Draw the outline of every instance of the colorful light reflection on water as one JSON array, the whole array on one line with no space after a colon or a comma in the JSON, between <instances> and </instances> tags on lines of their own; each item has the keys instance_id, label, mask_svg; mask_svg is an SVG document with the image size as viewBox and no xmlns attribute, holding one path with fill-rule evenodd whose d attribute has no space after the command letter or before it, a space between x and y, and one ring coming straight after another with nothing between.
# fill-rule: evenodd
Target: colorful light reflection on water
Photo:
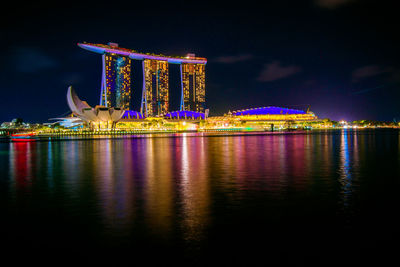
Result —
<instances>
[{"instance_id":1,"label":"colorful light reflection on water","mask_svg":"<svg viewBox=\"0 0 400 267\"><path fill-rule=\"evenodd\" d=\"M343 237L346 241L345 247L361 246L364 241L385 240L380 231L389 231L398 236L394 226L398 222L389 211L399 202L394 187L399 185L399 132L394 130L380 131L364 131L342 130L334 132L223 136L208 136L197 134L142 136L138 138L11 143L0 143L1 191L1 203L4 217L3 224L11 248L19 246L20 242L47 247L51 244L63 251L64 247L93 248L108 251L114 260L127 259L121 251L152 252L173 255L182 254L185 259L205 259L213 255L225 260L241 259L240 254L258 259L263 252L270 256L269 261L297 261L288 254L305 257L307 249L298 247L299 241L308 239L316 241L310 248L315 249L320 257L334 258L334 248ZM357 252L350 260L359 260L363 253ZM366 228L370 231L366 237L362 233ZM261 240L265 243L261 246L254 245ZM376 226L388 228L377 231Z\"/></svg>"}]
</instances>

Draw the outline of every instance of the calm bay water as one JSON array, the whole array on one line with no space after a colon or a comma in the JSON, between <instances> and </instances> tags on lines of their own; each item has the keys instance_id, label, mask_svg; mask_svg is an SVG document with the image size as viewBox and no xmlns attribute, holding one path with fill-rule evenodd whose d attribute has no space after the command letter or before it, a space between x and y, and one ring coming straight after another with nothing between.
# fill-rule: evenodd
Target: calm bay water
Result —
<instances>
[{"instance_id":1,"label":"calm bay water","mask_svg":"<svg viewBox=\"0 0 400 267\"><path fill-rule=\"evenodd\" d=\"M196 134L139 136L131 138L90 140L46 141L27 143L0 143L0 180L1 238L6 247L0 254L16 261L49 261L57 264L64 261L114 264L119 263L134 264L141 260L151 263L161 259L166 262L199 264L222 263L262 264L277 263L307 264L312 263L331 264L385 262L396 258L400 234L398 218L400 198L400 134L399 130L343 130L324 132L219 136Z\"/></svg>"}]
</instances>

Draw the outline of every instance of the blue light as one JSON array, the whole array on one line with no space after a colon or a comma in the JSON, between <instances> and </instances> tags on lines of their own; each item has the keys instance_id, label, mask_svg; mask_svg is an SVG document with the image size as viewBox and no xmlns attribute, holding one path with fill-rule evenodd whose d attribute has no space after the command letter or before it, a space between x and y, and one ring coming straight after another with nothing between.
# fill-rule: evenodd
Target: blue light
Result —
<instances>
[{"instance_id":1,"label":"blue light","mask_svg":"<svg viewBox=\"0 0 400 267\"><path fill-rule=\"evenodd\" d=\"M183 111L173 111L166 114L165 117L168 119L205 119L205 114L200 112L181 110Z\"/></svg>"},{"instance_id":2,"label":"blue light","mask_svg":"<svg viewBox=\"0 0 400 267\"><path fill-rule=\"evenodd\" d=\"M142 113L138 112L139 111L126 110L122 118L123 119L142 119L144 118Z\"/></svg>"},{"instance_id":3,"label":"blue light","mask_svg":"<svg viewBox=\"0 0 400 267\"><path fill-rule=\"evenodd\" d=\"M233 112L233 115L237 116L250 115L287 115L302 114L306 114L306 112L305 111L292 109L277 107L261 107L259 108L255 108L244 110L237 111Z\"/></svg>"}]
</instances>

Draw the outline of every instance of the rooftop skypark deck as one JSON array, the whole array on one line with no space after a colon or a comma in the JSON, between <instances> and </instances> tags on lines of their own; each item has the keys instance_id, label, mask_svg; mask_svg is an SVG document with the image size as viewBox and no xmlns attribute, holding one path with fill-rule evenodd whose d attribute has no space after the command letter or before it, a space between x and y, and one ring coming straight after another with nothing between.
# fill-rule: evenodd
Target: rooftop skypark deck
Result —
<instances>
[{"instance_id":1,"label":"rooftop skypark deck","mask_svg":"<svg viewBox=\"0 0 400 267\"><path fill-rule=\"evenodd\" d=\"M141 53L135 50L119 47L118 44L109 43L108 45L102 44L97 44L89 43L83 42L85 43L78 43L78 46L86 50L97 53L101 54L108 53L118 54L119 55L128 57L132 59L138 60L142 60L146 59L167 61L168 63L175 64L189 63L200 64L207 64L207 58L196 57L189 54L185 57L179 56L168 56L159 54L147 53Z\"/></svg>"}]
</instances>

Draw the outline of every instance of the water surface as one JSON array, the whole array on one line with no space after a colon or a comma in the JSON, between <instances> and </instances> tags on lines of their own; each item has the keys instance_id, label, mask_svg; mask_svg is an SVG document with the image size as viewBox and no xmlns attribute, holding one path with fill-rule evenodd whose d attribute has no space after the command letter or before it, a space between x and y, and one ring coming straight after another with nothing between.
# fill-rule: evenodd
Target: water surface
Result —
<instances>
[{"instance_id":1,"label":"water surface","mask_svg":"<svg viewBox=\"0 0 400 267\"><path fill-rule=\"evenodd\" d=\"M235 263L250 264L257 263L330 264L384 262L394 259L398 251L399 225L400 135L398 130L350 130L277 134L206 135L202 134L143 135L132 138L0 143L0 181L1 235L6 248L1 253L16 260L61 262L81 258L80 262L115 264L119 263L134 264L141 260L151 263L161 259L167 262L199 264Z\"/></svg>"}]
</instances>

